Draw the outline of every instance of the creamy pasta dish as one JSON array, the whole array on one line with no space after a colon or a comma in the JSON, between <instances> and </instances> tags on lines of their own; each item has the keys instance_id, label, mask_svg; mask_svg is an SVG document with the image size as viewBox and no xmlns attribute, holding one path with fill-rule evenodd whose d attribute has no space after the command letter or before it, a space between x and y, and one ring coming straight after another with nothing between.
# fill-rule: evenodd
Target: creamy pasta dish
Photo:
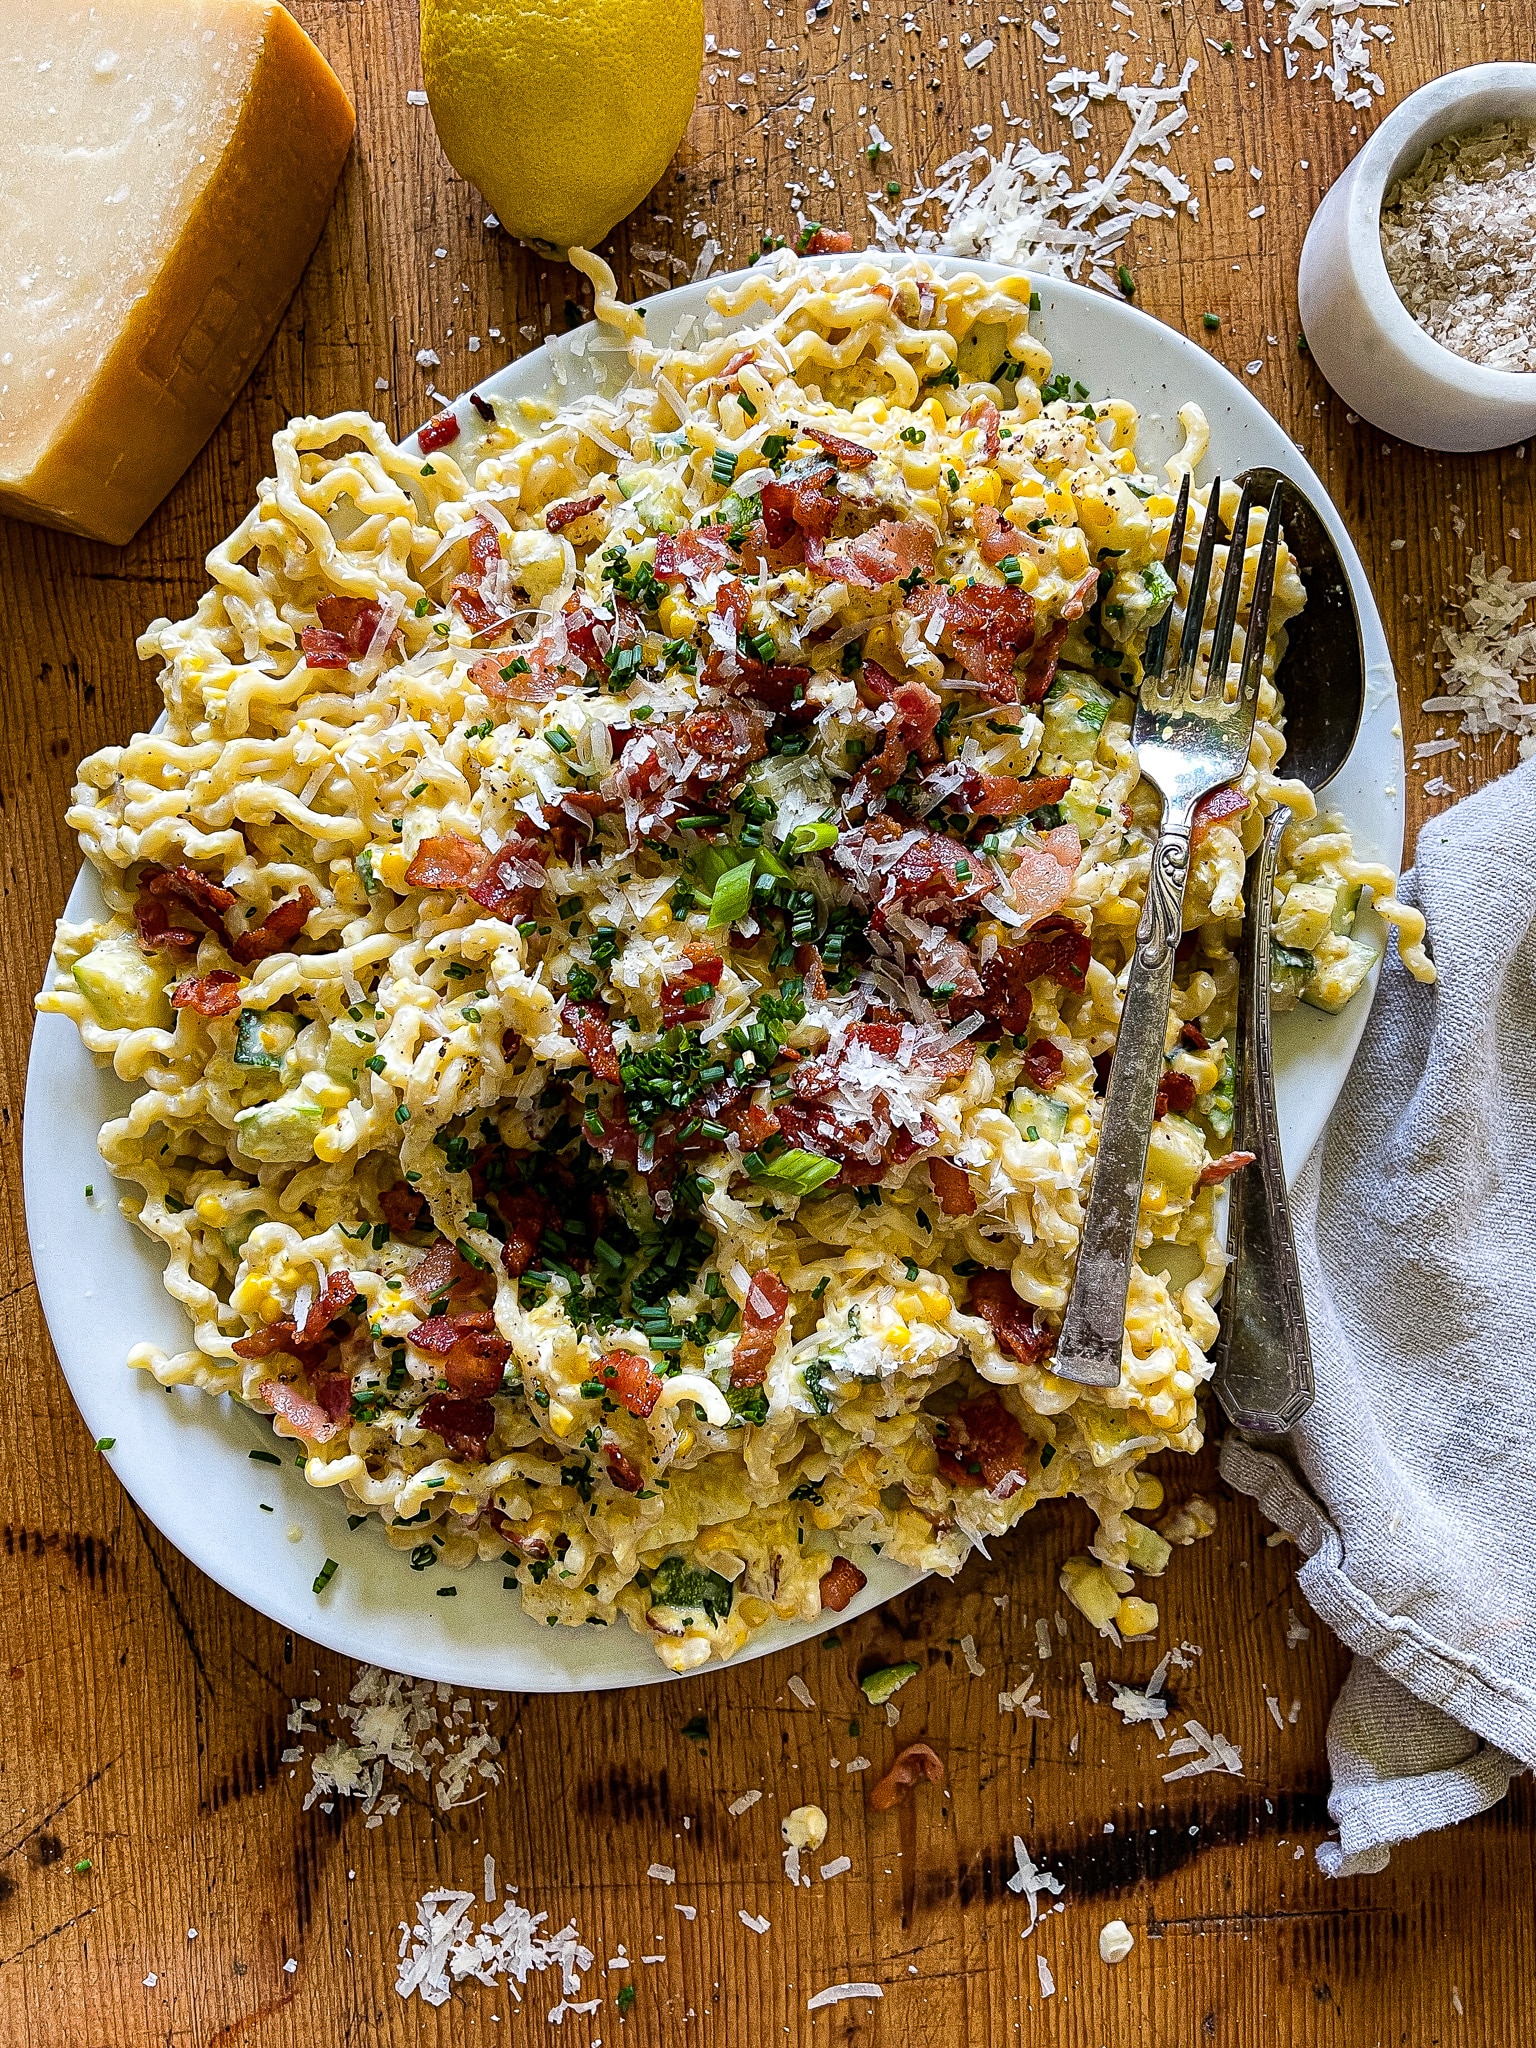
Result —
<instances>
[{"instance_id":1,"label":"creamy pasta dish","mask_svg":"<svg viewBox=\"0 0 1536 2048\"><path fill-rule=\"evenodd\" d=\"M163 722L85 761L69 819L102 885L106 917L58 929L55 984L43 997L137 1093L100 1142L188 1320L185 1348L131 1352L159 1381L243 1400L423 1572L487 1563L540 1622L633 1625L674 1671L730 1654L771 1619L809 1620L858 1594L870 1553L946 1574L1045 1496L1078 1495L1098 1520L1073 1596L1106 1627L1157 1625L1135 1582L1168 1561L1150 1455L1195 1449L1223 1269L1216 1187L1234 1169L1230 1053L1245 863L1276 803L1290 805L1277 911L1279 995L1342 1009L1377 957L1356 916L1372 894L1421 972L1423 923L1283 769L1282 702L1271 680L1304 593L1283 549L1249 767L1201 806L1117 1389L1083 1389L1052 1374L1158 810L1129 746L1142 646L1186 583L1210 495L1195 480L1182 581L1163 566L1177 487L1202 462L1206 423L1186 406L1183 447L1159 475L1142 466L1133 405L1086 389L1030 335L1031 285L863 260L835 269L785 253L709 293L712 313L658 346L592 258L600 323L581 339L621 375L548 398L475 399L403 449L363 413L292 422L250 514L208 560L212 586L190 619L154 623L139 650L162 664ZM1233 571L1251 579L1263 523Z\"/></svg>"}]
</instances>

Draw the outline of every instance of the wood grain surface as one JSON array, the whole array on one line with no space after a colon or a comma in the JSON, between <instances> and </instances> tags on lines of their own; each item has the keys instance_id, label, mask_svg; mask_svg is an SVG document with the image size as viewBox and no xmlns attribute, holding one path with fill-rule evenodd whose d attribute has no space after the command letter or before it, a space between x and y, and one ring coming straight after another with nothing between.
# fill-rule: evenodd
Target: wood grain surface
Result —
<instances>
[{"instance_id":1,"label":"wood grain surface","mask_svg":"<svg viewBox=\"0 0 1536 2048\"><path fill-rule=\"evenodd\" d=\"M565 322L585 285L484 227L485 205L448 170L422 107L412 0L291 0L358 101L359 134L330 223L276 339L227 421L134 545L119 551L0 522L0 564L13 622L3 638L0 1171L4 1183L1 1585L9 1651L0 1655L0 2048L305 2048L445 2042L987 2044L1050 2039L1068 2048L1527 2043L1535 2038L1532 1797L1527 1781L1486 1818L1397 1853L1383 1875L1330 1885L1311 1858L1327 1827L1325 1720L1346 1660L1320 1627L1288 1649L1296 1557L1228 1496L1215 1540L1174 1556L1159 1642L1111 1655L1077 1621L1041 1678L1049 1721L1000 1716L996 1694L1035 1662L1034 1620L1059 1608L1055 1570L1087 1534L1086 1511L1045 1510L953 1587L935 1582L801 1653L635 1694L496 1702L508 1770L483 1803L441 1818L419 1794L373 1831L355 1810L300 1810L307 1773L280 1762L290 1696L345 1697L350 1668L230 1600L164 1544L95 1455L52 1357L26 1258L18 1141L32 998L77 857L62 817L76 757L146 722L157 696L132 647L146 621L195 603L205 553L245 509L286 416L372 404L401 432L432 410L418 347L438 351L437 387L451 395ZM1314 204L1386 109L1447 68L1531 50L1536 0L1415 0L1391 14L1382 99L1360 114L1252 46L1283 17L1250 0L1242 17L1209 0L1135 0L1132 18L1097 0L1056 0L1064 54L1199 57L1192 127L1173 152L1202 199L1200 219L1153 223L1128 252L1142 304L1250 379L1321 473L1362 548L1394 644L1409 745L1436 730L1416 709L1432 673L1427 654L1474 545L1534 573L1526 450L1462 460L1396 447L1348 416L1297 346L1295 259ZM910 185L1009 105L1054 139L1039 38L975 4L838 0L813 28L797 9L713 0L717 46L686 145L654 196L611 244L621 283L643 293L692 270L703 220L733 264L792 221L786 179L811 188L808 209L863 236L869 119L894 143L878 174ZM587 1987L604 2005L550 2035L544 1984L523 2005L471 1983L438 2012L395 1995L397 1926L432 1885L478 1886L487 1849L529 1906L575 1922L599 1958ZM1245 1772L1164 1786L1157 1739L1084 1698L1077 1660L1138 1680L1178 1641L1203 1647L1169 1696L1242 1747ZM948 1761L947 1788L880 1816L834 1759L888 1758L895 1739L855 1687L870 1660L912 1656L926 1667L902 1695L901 1739L925 1735ZM780 1868L779 1816L813 1797L832 1817L825 1858L848 1855L849 1874L795 1893ZM1064 1908L1025 1941L1023 1904L1005 1888L1015 1832L1065 1880ZM1459 789L1512 762L1510 742L1433 763ZM878 1979L885 1999L806 2014L811 1993L845 1978ZM1099 1926L1126 1918L1138 1945L1119 1969L1098 1960ZM1217 1485L1211 1454L1168 1477L1172 1497ZM997 39L986 64L966 69L960 35ZM738 1820L726 1803L751 1786L765 1797ZM986 1676L971 1678L957 1642L970 1634ZM666 1960L604 1971L619 1949ZM652 1861L677 1867L675 1889L646 1878ZM816 1704L798 1705L785 1683L798 1669ZM1411 771L1413 826L1431 812ZM1264 1694L1300 1717L1277 1729ZM681 1731L707 1715L707 1745Z\"/></svg>"}]
</instances>

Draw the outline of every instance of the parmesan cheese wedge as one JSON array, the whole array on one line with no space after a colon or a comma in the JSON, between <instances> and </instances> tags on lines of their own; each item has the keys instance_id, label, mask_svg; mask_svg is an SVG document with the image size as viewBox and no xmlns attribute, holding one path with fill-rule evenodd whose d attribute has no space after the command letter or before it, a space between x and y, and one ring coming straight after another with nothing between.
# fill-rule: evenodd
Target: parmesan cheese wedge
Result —
<instances>
[{"instance_id":1,"label":"parmesan cheese wedge","mask_svg":"<svg viewBox=\"0 0 1536 2048\"><path fill-rule=\"evenodd\" d=\"M0 63L10 134L0 216L0 511L99 539L126 543L176 482L227 410L271 336L320 233L356 121L350 100L322 56L278 0L8 0Z\"/></svg>"}]
</instances>

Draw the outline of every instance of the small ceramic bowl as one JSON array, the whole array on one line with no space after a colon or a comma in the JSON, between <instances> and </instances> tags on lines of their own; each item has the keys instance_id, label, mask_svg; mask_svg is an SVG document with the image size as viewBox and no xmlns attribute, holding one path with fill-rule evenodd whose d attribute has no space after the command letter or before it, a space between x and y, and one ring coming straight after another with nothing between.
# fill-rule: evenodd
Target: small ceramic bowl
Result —
<instances>
[{"instance_id":1,"label":"small ceramic bowl","mask_svg":"<svg viewBox=\"0 0 1536 2048\"><path fill-rule=\"evenodd\" d=\"M1389 279L1380 239L1380 213L1387 191L1440 139L1508 118L1536 121L1536 64L1503 63L1470 67L1446 75L1414 93L1388 117L1324 197L1306 236L1299 269L1300 314L1308 347L1333 388L1348 405L1384 431L1416 446L1466 452L1504 446L1536 434L1536 375L1480 367L1442 347L1423 330L1400 301Z\"/></svg>"}]
</instances>

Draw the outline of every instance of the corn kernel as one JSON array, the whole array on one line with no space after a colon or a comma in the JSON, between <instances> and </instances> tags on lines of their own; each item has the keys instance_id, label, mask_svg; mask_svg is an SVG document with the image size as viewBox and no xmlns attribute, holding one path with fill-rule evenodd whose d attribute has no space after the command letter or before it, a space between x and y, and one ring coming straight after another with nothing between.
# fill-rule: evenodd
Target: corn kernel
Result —
<instances>
[{"instance_id":1,"label":"corn kernel","mask_svg":"<svg viewBox=\"0 0 1536 2048\"><path fill-rule=\"evenodd\" d=\"M909 1321L921 1321L925 1319L925 1305L922 1294L915 1290L904 1290L895 1295L894 1306L897 1312Z\"/></svg>"},{"instance_id":2,"label":"corn kernel","mask_svg":"<svg viewBox=\"0 0 1536 2048\"><path fill-rule=\"evenodd\" d=\"M314 1086L311 1091L314 1100L321 1109L336 1110L345 1107L352 1099L352 1091L341 1082L327 1081Z\"/></svg>"},{"instance_id":3,"label":"corn kernel","mask_svg":"<svg viewBox=\"0 0 1536 2048\"><path fill-rule=\"evenodd\" d=\"M773 1610L769 1604L755 1597L747 1597L737 1603L736 1611L748 1627L760 1627L770 1619Z\"/></svg>"},{"instance_id":4,"label":"corn kernel","mask_svg":"<svg viewBox=\"0 0 1536 2048\"><path fill-rule=\"evenodd\" d=\"M995 471L981 470L967 476L961 487L960 495L973 504L997 505L1001 494L999 479Z\"/></svg>"},{"instance_id":5,"label":"corn kernel","mask_svg":"<svg viewBox=\"0 0 1536 2048\"><path fill-rule=\"evenodd\" d=\"M896 1320L883 1335L884 1341L893 1351L902 1352L909 1348L911 1341L911 1334L906 1324Z\"/></svg>"},{"instance_id":6,"label":"corn kernel","mask_svg":"<svg viewBox=\"0 0 1536 2048\"><path fill-rule=\"evenodd\" d=\"M1173 497L1163 493L1156 493L1146 503L1146 511L1152 518L1171 518L1176 509L1176 501Z\"/></svg>"},{"instance_id":7,"label":"corn kernel","mask_svg":"<svg viewBox=\"0 0 1536 2048\"><path fill-rule=\"evenodd\" d=\"M1162 1482L1153 1474L1144 1471L1137 1474L1135 1482L1134 1503L1138 1510L1145 1512L1154 1511L1163 1504L1165 1494Z\"/></svg>"},{"instance_id":8,"label":"corn kernel","mask_svg":"<svg viewBox=\"0 0 1536 2048\"><path fill-rule=\"evenodd\" d=\"M334 1122L320 1130L313 1139L313 1149L316 1158L326 1164L334 1163L345 1156L350 1148L346 1141L345 1134L339 1122Z\"/></svg>"},{"instance_id":9,"label":"corn kernel","mask_svg":"<svg viewBox=\"0 0 1536 2048\"><path fill-rule=\"evenodd\" d=\"M1032 592L1038 584L1039 574L1036 564L1028 555L1018 556L1017 587L1026 592Z\"/></svg>"},{"instance_id":10,"label":"corn kernel","mask_svg":"<svg viewBox=\"0 0 1536 2048\"><path fill-rule=\"evenodd\" d=\"M390 848L375 854L373 864L377 874L391 889L402 890L405 886L405 875L408 864L402 848Z\"/></svg>"},{"instance_id":11,"label":"corn kernel","mask_svg":"<svg viewBox=\"0 0 1536 2048\"><path fill-rule=\"evenodd\" d=\"M817 1529L828 1530L836 1528L840 1525L842 1517L839 1511L833 1507L822 1506L813 1510L812 1517L813 1524Z\"/></svg>"},{"instance_id":12,"label":"corn kernel","mask_svg":"<svg viewBox=\"0 0 1536 2048\"><path fill-rule=\"evenodd\" d=\"M1122 926L1133 926L1139 923L1140 909L1135 903L1122 897L1105 897L1094 908L1094 916L1097 923Z\"/></svg>"},{"instance_id":13,"label":"corn kernel","mask_svg":"<svg viewBox=\"0 0 1536 2048\"><path fill-rule=\"evenodd\" d=\"M1133 448L1127 447L1120 449L1115 458L1118 469L1123 473L1134 473L1137 467L1137 461L1135 452Z\"/></svg>"},{"instance_id":14,"label":"corn kernel","mask_svg":"<svg viewBox=\"0 0 1536 2048\"><path fill-rule=\"evenodd\" d=\"M940 456L916 449L910 449L903 452L902 465L906 480L912 487L920 489L931 489L938 481L941 465Z\"/></svg>"},{"instance_id":15,"label":"corn kernel","mask_svg":"<svg viewBox=\"0 0 1536 2048\"><path fill-rule=\"evenodd\" d=\"M1115 516L1113 508L1100 499L1089 495L1079 496L1077 503L1078 516L1084 528L1101 532L1109 526Z\"/></svg>"},{"instance_id":16,"label":"corn kernel","mask_svg":"<svg viewBox=\"0 0 1536 2048\"><path fill-rule=\"evenodd\" d=\"M576 1425L577 1417L570 1407L558 1400L552 1400L547 1411L549 1424L554 1434L563 1439L571 1435Z\"/></svg>"},{"instance_id":17,"label":"corn kernel","mask_svg":"<svg viewBox=\"0 0 1536 2048\"><path fill-rule=\"evenodd\" d=\"M942 518L942 507L938 497L929 492L914 498L913 509L938 524Z\"/></svg>"},{"instance_id":18,"label":"corn kernel","mask_svg":"<svg viewBox=\"0 0 1536 2048\"><path fill-rule=\"evenodd\" d=\"M667 929L673 923L673 915L667 904L659 903L642 921L642 931L647 934L654 935Z\"/></svg>"},{"instance_id":19,"label":"corn kernel","mask_svg":"<svg viewBox=\"0 0 1536 2048\"><path fill-rule=\"evenodd\" d=\"M1075 527L1064 532L1058 540L1057 559L1061 574L1077 578L1085 573L1088 567L1088 557L1083 534Z\"/></svg>"},{"instance_id":20,"label":"corn kernel","mask_svg":"<svg viewBox=\"0 0 1536 2048\"><path fill-rule=\"evenodd\" d=\"M698 623L697 616L685 602L669 592L662 600L658 610L659 619L665 633L672 638L687 638L696 630Z\"/></svg>"},{"instance_id":21,"label":"corn kernel","mask_svg":"<svg viewBox=\"0 0 1536 2048\"><path fill-rule=\"evenodd\" d=\"M283 1318L283 1304L269 1291L257 1306L256 1313L262 1322L271 1324Z\"/></svg>"},{"instance_id":22,"label":"corn kernel","mask_svg":"<svg viewBox=\"0 0 1536 2048\"><path fill-rule=\"evenodd\" d=\"M1048 513L1058 524L1063 526L1075 523L1077 514L1072 492L1065 484L1058 481L1047 491L1046 502Z\"/></svg>"},{"instance_id":23,"label":"corn kernel","mask_svg":"<svg viewBox=\"0 0 1536 2048\"><path fill-rule=\"evenodd\" d=\"M226 1221L226 1212L223 1200L218 1194L207 1193L199 1198L195 1206L195 1213L200 1221L211 1226L220 1226Z\"/></svg>"},{"instance_id":24,"label":"corn kernel","mask_svg":"<svg viewBox=\"0 0 1536 2048\"><path fill-rule=\"evenodd\" d=\"M942 1321L947 1317L951 1304L949 1295L942 1289L934 1287L923 1287L918 1290L923 1307L931 1320Z\"/></svg>"},{"instance_id":25,"label":"corn kernel","mask_svg":"<svg viewBox=\"0 0 1536 2048\"><path fill-rule=\"evenodd\" d=\"M1124 1638L1135 1638L1153 1633L1159 1625L1159 1612L1156 1604L1133 1596L1121 1599L1115 1615L1116 1625Z\"/></svg>"}]
</instances>

